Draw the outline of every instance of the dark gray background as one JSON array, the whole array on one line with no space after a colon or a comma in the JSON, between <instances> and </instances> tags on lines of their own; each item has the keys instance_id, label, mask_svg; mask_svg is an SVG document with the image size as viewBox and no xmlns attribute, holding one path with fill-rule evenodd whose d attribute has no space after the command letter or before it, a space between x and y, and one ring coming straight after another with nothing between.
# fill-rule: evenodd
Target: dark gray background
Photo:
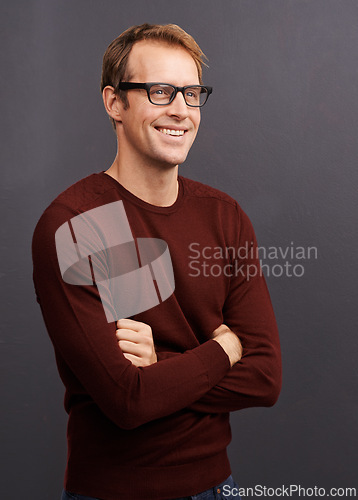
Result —
<instances>
[{"instance_id":1,"label":"dark gray background","mask_svg":"<svg viewBox=\"0 0 358 500\"><path fill-rule=\"evenodd\" d=\"M62 406L63 388L57 374L53 352L33 291L30 246L34 227L43 210L55 196L73 182L93 172L108 168L116 152L115 138L103 108L99 88L102 55L110 41L130 25L146 22L177 23L193 35L209 58L210 69L205 70L205 80L215 90L202 114L201 130L186 163L180 168L181 174L222 189L238 200L253 222L260 246L316 246L318 259L290 260L291 265L304 264L303 277L268 277L268 282L279 326L283 356L283 388L279 402L272 409L249 409L232 415L233 440L230 450L233 474L241 486L299 484L306 487L357 486L358 441L357 436L357 248L358 2L354 0L204 0L172 2L159 0L103 1L9 1L1 6L1 86L3 93L1 108L1 250L1 323L3 328L1 340L1 475L5 481L0 494L5 500L29 499L58 500L61 488L65 462L65 436L66 416Z\"/></svg>"}]
</instances>

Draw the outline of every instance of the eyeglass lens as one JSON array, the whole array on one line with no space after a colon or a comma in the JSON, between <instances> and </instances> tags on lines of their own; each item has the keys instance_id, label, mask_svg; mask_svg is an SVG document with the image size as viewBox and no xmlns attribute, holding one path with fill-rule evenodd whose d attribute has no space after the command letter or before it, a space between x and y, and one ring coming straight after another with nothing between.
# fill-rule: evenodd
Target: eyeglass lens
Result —
<instances>
[{"instance_id":1,"label":"eyeglass lens","mask_svg":"<svg viewBox=\"0 0 358 500\"><path fill-rule=\"evenodd\" d=\"M149 92L150 99L152 103L157 104L167 104L170 102L175 91L174 87L170 85L160 84L152 85ZM194 86L184 89L184 96L186 103L190 106L202 106L206 101L208 94L207 89L199 86Z\"/></svg>"}]
</instances>

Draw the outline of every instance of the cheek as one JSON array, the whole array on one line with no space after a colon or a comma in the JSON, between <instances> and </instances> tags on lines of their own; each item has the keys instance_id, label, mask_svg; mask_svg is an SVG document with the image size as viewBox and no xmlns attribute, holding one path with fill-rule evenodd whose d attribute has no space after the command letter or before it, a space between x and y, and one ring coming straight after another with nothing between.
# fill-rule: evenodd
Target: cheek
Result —
<instances>
[{"instance_id":1,"label":"cheek","mask_svg":"<svg viewBox=\"0 0 358 500\"><path fill-rule=\"evenodd\" d=\"M157 121L162 115L161 109L150 109L146 108L142 110L141 117L141 122L145 127L149 126L150 127L155 126L155 125Z\"/></svg>"},{"instance_id":2,"label":"cheek","mask_svg":"<svg viewBox=\"0 0 358 500\"><path fill-rule=\"evenodd\" d=\"M198 129L200 124L201 118L201 114L199 109L197 113L198 114L194 117L193 121L196 128L197 129Z\"/></svg>"}]
</instances>

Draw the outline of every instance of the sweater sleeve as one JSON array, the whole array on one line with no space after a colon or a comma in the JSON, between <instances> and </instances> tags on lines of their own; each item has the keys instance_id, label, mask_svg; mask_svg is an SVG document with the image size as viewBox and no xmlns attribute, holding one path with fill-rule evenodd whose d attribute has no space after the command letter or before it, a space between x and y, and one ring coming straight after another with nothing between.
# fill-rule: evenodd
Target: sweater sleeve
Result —
<instances>
[{"instance_id":1,"label":"sweater sleeve","mask_svg":"<svg viewBox=\"0 0 358 500\"><path fill-rule=\"evenodd\" d=\"M93 285L75 285L66 283L62 278L57 257L55 242L55 233L64 221L68 221L73 216L66 207L52 206L43 214L35 229L32 246L33 262L33 276L36 293L47 329L54 346L59 365L66 367L61 375L69 393L78 391L89 395L108 418L121 428L131 429L153 420L169 415L186 407L197 401L221 380L230 369L229 358L217 342L211 340L183 354L143 368L137 368L124 357L118 345L115 334L115 323L108 323L106 318L97 287Z\"/></svg>"},{"instance_id":2,"label":"sweater sleeve","mask_svg":"<svg viewBox=\"0 0 358 500\"><path fill-rule=\"evenodd\" d=\"M232 329L239 337L243 346L243 357L218 384L201 398L191 405L191 409L203 412L212 413L229 412L255 406L272 406L278 398L281 386L281 360L279 340L276 322L268 290L261 269L257 249L257 244L253 228L246 214L238 207L239 235L238 248L240 257L234 263L229 292L223 308L223 323Z\"/></svg>"}]
</instances>

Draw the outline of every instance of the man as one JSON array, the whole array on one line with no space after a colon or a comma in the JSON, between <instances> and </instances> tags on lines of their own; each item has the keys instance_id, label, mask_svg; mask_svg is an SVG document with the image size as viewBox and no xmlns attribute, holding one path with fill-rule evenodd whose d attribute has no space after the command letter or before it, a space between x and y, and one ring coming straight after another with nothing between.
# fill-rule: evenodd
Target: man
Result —
<instances>
[{"instance_id":1,"label":"man","mask_svg":"<svg viewBox=\"0 0 358 500\"><path fill-rule=\"evenodd\" d=\"M140 500L163 500L186 498L237 498L228 496L235 488L226 451L231 438L229 412L252 406L269 406L275 403L280 389L281 372L279 344L275 320L264 279L259 271L254 232L247 217L235 201L224 193L178 175L178 165L184 162L198 131L201 108L212 90L202 85L202 52L192 37L175 25L146 25L131 27L110 44L104 56L102 76L102 91L105 108L115 128L118 144L117 156L109 169L81 180L59 195L45 211L36 228L33 241L34 280L37 295L48 331L54 345L60 375L66 387L65 408L69 414L68 433L68 456L63 499ZM74 260L73 247L78 253L81 264L70 278L67 272ZM145 241L154 242L157 247L146 254L142 251ZM152 288L155 284L157 305L149 308ZM101 214L101 222L88 222L92 214ZM216 263L215 272L208 272L207 261ZM91 266L91 282L86 269L88 255ZM143 282L140 274L145 267L148 273Z\"/></svg>"}]
</instances>

